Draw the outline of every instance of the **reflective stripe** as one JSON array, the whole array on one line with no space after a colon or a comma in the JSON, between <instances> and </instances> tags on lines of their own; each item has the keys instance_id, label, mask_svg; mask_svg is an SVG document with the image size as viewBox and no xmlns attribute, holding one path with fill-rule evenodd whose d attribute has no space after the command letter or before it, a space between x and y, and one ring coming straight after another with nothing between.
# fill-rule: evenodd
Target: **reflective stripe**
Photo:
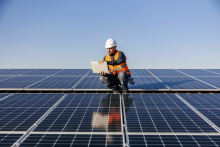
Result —
<instances>
[{"instance_id":1,"label":"reflective stripe","mask_svg":"<svg viewBox=\"0 0 220 147\"><path fill-rule=\"evenodd\" d=\"M113 71L122 69L123 68L127 66L127 64L124 64L124 65L118 68L113 69Z\"/></svg>"}]
</instances>

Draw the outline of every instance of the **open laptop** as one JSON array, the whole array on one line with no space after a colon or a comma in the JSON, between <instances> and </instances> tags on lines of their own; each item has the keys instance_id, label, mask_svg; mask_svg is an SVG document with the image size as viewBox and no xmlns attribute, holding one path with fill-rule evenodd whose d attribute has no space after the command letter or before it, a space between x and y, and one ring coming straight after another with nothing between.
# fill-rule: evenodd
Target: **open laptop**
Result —
<instances>
[{"instance_id":1,"label":"open laptop","mask_svg":"<svg viewBox=\"0 0 220 147\"><path fill-rule=\"evenodd\" d=\"M98 61L92 61L91 64L93 72L94 73L101 73L101 71L104 71L105 73L109 73L108 66L107 67L107 62L104 62L100 63L102 64L98 63Z\"/></svg>"}]
</instances>

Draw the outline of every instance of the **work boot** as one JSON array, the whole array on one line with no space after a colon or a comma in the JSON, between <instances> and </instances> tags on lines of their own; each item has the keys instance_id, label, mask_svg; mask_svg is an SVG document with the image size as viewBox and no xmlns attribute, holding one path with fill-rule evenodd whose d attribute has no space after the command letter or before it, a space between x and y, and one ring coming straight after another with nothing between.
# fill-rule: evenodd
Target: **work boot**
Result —
<instances>
[{"instance_id":1,"label":"work boot","mask_svg":"<svg viewBox=\"0 0 220 147\"><path fill-rule=\"evenodd\" d=\"M119 85L115 85L117 86L112 89L114 94L117 94L122 92L121 87Z\"/></svg>"}]
</instances>

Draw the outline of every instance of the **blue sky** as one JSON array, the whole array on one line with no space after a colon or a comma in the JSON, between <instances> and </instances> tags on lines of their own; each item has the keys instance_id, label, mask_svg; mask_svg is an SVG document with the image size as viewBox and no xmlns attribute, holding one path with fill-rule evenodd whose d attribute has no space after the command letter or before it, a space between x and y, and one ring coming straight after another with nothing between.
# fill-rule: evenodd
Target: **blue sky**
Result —
<instances>
[{"instance_id":1,"label":"blue sky","mask_svg":"<svg viewBox=\"0 0 220 147\"><path fill-rule=\"evenodd\" d=\"M96 61L102 59L107 52L105 48L105 43L108 38L113 38L117 41L118 45L117 49L124 52L128 59L127 61L129 68L146 68L150 69L165 68L220 68L220 4L219 0L139 0L113 0L109 1L101 0L62 0L0 0L0 68L91 68L90 61Z\"/></svg>"}]
</instances>

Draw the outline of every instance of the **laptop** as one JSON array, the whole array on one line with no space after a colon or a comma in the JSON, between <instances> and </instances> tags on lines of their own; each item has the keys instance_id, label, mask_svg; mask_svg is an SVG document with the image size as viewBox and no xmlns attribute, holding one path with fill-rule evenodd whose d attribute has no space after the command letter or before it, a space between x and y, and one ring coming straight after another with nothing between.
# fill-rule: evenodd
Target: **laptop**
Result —
<instances>
[{"instance_id":1,"label":"laptop","mask_svg":"<svg viewBox=\"0 0 220 147\"><path fill-rule=\"evenodd\" d=\"M92 61L91 64L93 72L94 73L101 73L101 71L104 71L105 73L109 73L108 66L107 67L107 62L105 62L105 61L100 64L100 63L97 62L99 61Z\"/></svg>"}]
</instances>

